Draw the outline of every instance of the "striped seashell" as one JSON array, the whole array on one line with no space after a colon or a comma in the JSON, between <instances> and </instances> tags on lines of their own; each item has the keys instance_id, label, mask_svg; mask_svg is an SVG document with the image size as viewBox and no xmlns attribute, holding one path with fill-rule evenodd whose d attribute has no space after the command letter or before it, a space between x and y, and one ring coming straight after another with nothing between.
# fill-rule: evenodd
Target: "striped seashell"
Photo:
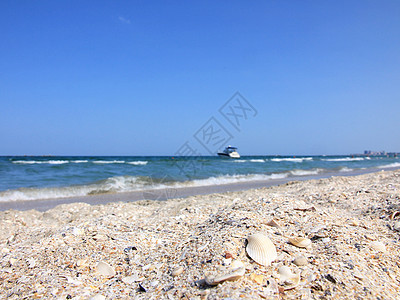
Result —
<instances>
[{"instance_id":1,"label":"striped seashell","mask_svg":"<svg viewBox=\"0 0 400 300\"><path fill-rule=\"evenodd\" d=\"M248 242L246 249L248 255L256 262L261 265L268 266L274 261L277 257L276 247L268 237L260 233L251 235L247 238Z\"/></svg>"}]
</instances>

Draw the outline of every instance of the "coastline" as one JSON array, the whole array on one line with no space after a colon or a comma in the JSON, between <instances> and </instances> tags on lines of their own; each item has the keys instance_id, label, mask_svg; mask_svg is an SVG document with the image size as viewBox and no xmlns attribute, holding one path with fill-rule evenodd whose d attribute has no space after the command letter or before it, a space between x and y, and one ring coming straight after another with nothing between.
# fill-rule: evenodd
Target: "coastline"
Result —
<instances>
[{"instance_id":1,"label":"coastline","mask_svg":"<svg viewBox=\"0 0 400 300\"><path fill-rule=\"evenodd\" d=\"M86 203L63 204L42 212L35 210L20 211L10 210L0 212L1 281L0 298L43 298L98 299L121 298L152 299L177 299L183 297L194 299L240 298L263 299L310 299L330 298L397 299L400 294L399 238L400 204L400 169L354 176L342 175L327 178L288 182L275 186L170 199L163 201L109 202L104 205L90 205ZM268 236L276 247L277 257L270 266L259 265L246 254L246 241L248 236L260 232ZM225 273L235 259L242 261L246 269L243 276L210 287L204 280L208 275ZM287 267L300 278L295 286L282 279L281 266ZM298 248L287 242L289 237L304 237L311 240L311 245L306 248ZM303 263L293 262L301 256ZM111 267L103 269L99 265Z\"/></svg>"},{"instance_id":2,"label":"coastline","mask_svg":"<svg viewBox=\"0 0 400 300\"><path fill-rule=\"evenodd\" d=\"M110 193L91 195L73 197L42 199L34 200L0 201L0 211L4 211L12 209L21 211L34 209L40 211L45 211L53 208L59 205L76 203L80 202L92 205L97 205L120 202L128 202L144 200L163 201L170 199L182 198L199 195L207 195L216 193L233 192L281 185L293 181L303 181L317 179L328 178L334 176L353 176L384 171L392 171L398 168L374 168L359 170L355 170L348 172L328 172L316 175L298 176L294 176L276 179L248 181L225 184L200 186L184 187L161 189L114 193Z\"/></svg>"}]
</instances>

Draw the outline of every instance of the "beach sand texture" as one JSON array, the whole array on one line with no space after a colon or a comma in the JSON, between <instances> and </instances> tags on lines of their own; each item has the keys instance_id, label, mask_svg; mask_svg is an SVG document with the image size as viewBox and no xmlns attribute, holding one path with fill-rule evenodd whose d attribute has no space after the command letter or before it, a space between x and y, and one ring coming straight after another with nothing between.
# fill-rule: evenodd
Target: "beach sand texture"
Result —
<instances>
[{"instance_id":1,"label":"beach sand texture","mask_svg":"<svg viewBox=\"0 0 400 300\"><path fill-rule=\"evenodd\" d=\"M399 245L400 215L400 170L349 177L339 177L288 183L281 186L176 199L161 202L153 201L91 205L80 203L61 205L45 212L8 210L0 213L0 299L9 299L197 299L400 299L400 249ZM268 266L259 265L246 254L247 237L260 232L269 238L276 247L277 258ZM297 247L288 242L293 237L303 237L312 241L306 248ZM228 280L210 286L204 280L227 274Z\"/></svg>"}]
</instances>

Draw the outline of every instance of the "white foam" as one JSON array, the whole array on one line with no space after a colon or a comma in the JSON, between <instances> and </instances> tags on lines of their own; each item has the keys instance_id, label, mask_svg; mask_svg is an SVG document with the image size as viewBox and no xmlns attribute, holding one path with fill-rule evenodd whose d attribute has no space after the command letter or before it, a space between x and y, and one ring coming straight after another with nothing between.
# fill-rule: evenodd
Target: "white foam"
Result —
<instances>
[{"instance_id":1,"label":"white foam","mask_svg":"<svg viewBox=\"0 0 400 300\"><path fill-rule=\"evenodd\" d=\"M400 163L396 162L397 163L390 163L392 164L378 166L378 168L396 168L400 167Z\"/></svg>"},{"instance_id":2,"label":"white foam","mask_svg":"<svg viewBox=\"0 0 400 300\"><path fill-rule=\"evenodd\" d=\"M296 162L300 163L304 161L309 161L313 159L314 158L308 157L304 157L306 158L272 158L271 161L276 162L280 162L284 161L285 162Z\"/></svg>"},{"instance_id":3,"label":"white foam","mask_svg":"<svg viewBox=\"0 0 400 300\"><path fill-rule=\"evenodd\" d=\"M237 159L233 160L233 162L238 163L243 163L248 161L246 160L240 159ZM228 162L230 162L229 160Z\"/></svg>"},{"instance_id":4,"label":"white foam","mask_svg":"<svg viewBox=\"0 0 400 300\"><path fill-rule=\"evenodd\" d=\"M338 171L343 172L350 172L354 170L352 169L347 167L343 167Z\"/></svg>"},{"instance_id":5,"label":"white foam","mask_svg":"<svg viewBox=\"0 0 400 300\"><path fill-rule=\"evenodd\" d=\"M113 193L146 190L169 188L191 187L228 184L232 183L286 178L288 176L287 172L267 175L260 174L250 175L229 175L189 181L183 182L163 183L163 182L153 184L152 180L146 177L122 176L111 177L95 183L87 185L78 185L66 187L42 188L22 188L15 190L9 190L0 192L0 201L15 201L26 200L49 199L56 198L75 197L108 193Z\"/></svg>"},{"instance_id":6,"label":"white foam","mask_svg":"<svg viewBox=\"0 0 400 300\"><path fill-rule=\"evenodd\" d=\"M356 158L351 157L347 157L345 158L340 158L324 159L321 160L325 161L335 162L352 161L361 161L365 159L361 157L354 157Z\"/></svg>"},{"instance_id":7,"label":"white foam","mask_svg":"<svg viewBox=\"0 0 400 300\"><path fill-rule=\"evenodd\" d=\"M266 161L263 159L250 159L250 162L264 163Z\"/></svg>"},{"instance_id":8,"label":"white foam","mask_svg":"<svg viewBox=\"0 0 400 300\"><path fill-rule=\"evenodd\" d=\"M22 160L18 160L20 161L14 161L11 163L20 164L65 164L70 162L66 160L57 160L39 161L31 161L33 160L28 161Z\"/></svg>"},{"instance_id":9,"label":"white foam","mask_svg":"<svg viewBox=\"0 0 400 300\"><path fill-rule=\"evenodd\" d=\"M147 161L134 161L132 162L127 162L127 164L136 165L145 165L149 162Z\"/></svg>"},{"instance_id":10,"label":"white foam","mask_svg":"<svg viewBox=\"0 0 400 300\"><path fill-rule=\"evenodd\" d=\"M83 196L94 194L121 192L138 190L142 189L146 186L146 182L138 179L138 177L132 176L116 176L88 185L78 185L66 187L36 188L22 188L15 190L9 190L0 192L0 201L34 200L39 199L61 198Z\"/></svg>"},{"instance_id":11,"label":"white foam","mask_svg":"<svg viewBox=\"0 0 400 300\"><path fill-rule=\"evenodd\" d=\"M96 161L93 161L93 163L98 164L121 164L126 162L121 160L117 160L107 161L100 160Z\"/></svg>"},{"instance_id":12,"label":"white foam","mask_svg":"<svg viewBox=\"0 0 400 300\"><path fill-rule=\"evenodd\" d=\"M322 171L322 169L313 169L311 170L292 170L288 172L294 176L303 176L312 175L316 175Z\"/></svg>"},{"instance_id":13,"label":"white foam","mask_svg":"<svg viewBox=\"0 0 400 300\"><path fill-rule=\"evenodd\" d=\"M73 163L86 163L89 161L87 160L73 160L69 162Z\"/></svg>"},{"instance_id":14,"label":"white foam","mask_svg":"<svg viewBox=\"0 0 400 300\"><path fill-rule=\"evenodd\" d=\"M282 179L287 177L289 175L286 173L275 173L268 175L261 174L243 175L228 175L215 177L211 177L206 179L200 179L187 182L185 186L201 186L220 185L234 183L254 181L258 181L276 179ZM176 184L179 186L181 183Z\"/></svg>"}]
</instances>

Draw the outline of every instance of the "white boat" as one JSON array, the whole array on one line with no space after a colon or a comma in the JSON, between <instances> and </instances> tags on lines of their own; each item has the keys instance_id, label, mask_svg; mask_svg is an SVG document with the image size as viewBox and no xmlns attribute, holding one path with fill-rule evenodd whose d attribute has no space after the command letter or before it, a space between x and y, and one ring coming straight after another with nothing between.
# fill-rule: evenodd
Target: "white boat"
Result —
<instances>
[{"instance_id":1,"label":"white boat","mask_svg":"<svg viewBox=\"0 0 400 300\"><path fill-rule=\"evenodd\" d=\"M238 152L236 147L229 146L225 148L223 152L218 152L218 155L224 157L236 158L240 158L240 156Z\"/></svg>"}]
</instances>

